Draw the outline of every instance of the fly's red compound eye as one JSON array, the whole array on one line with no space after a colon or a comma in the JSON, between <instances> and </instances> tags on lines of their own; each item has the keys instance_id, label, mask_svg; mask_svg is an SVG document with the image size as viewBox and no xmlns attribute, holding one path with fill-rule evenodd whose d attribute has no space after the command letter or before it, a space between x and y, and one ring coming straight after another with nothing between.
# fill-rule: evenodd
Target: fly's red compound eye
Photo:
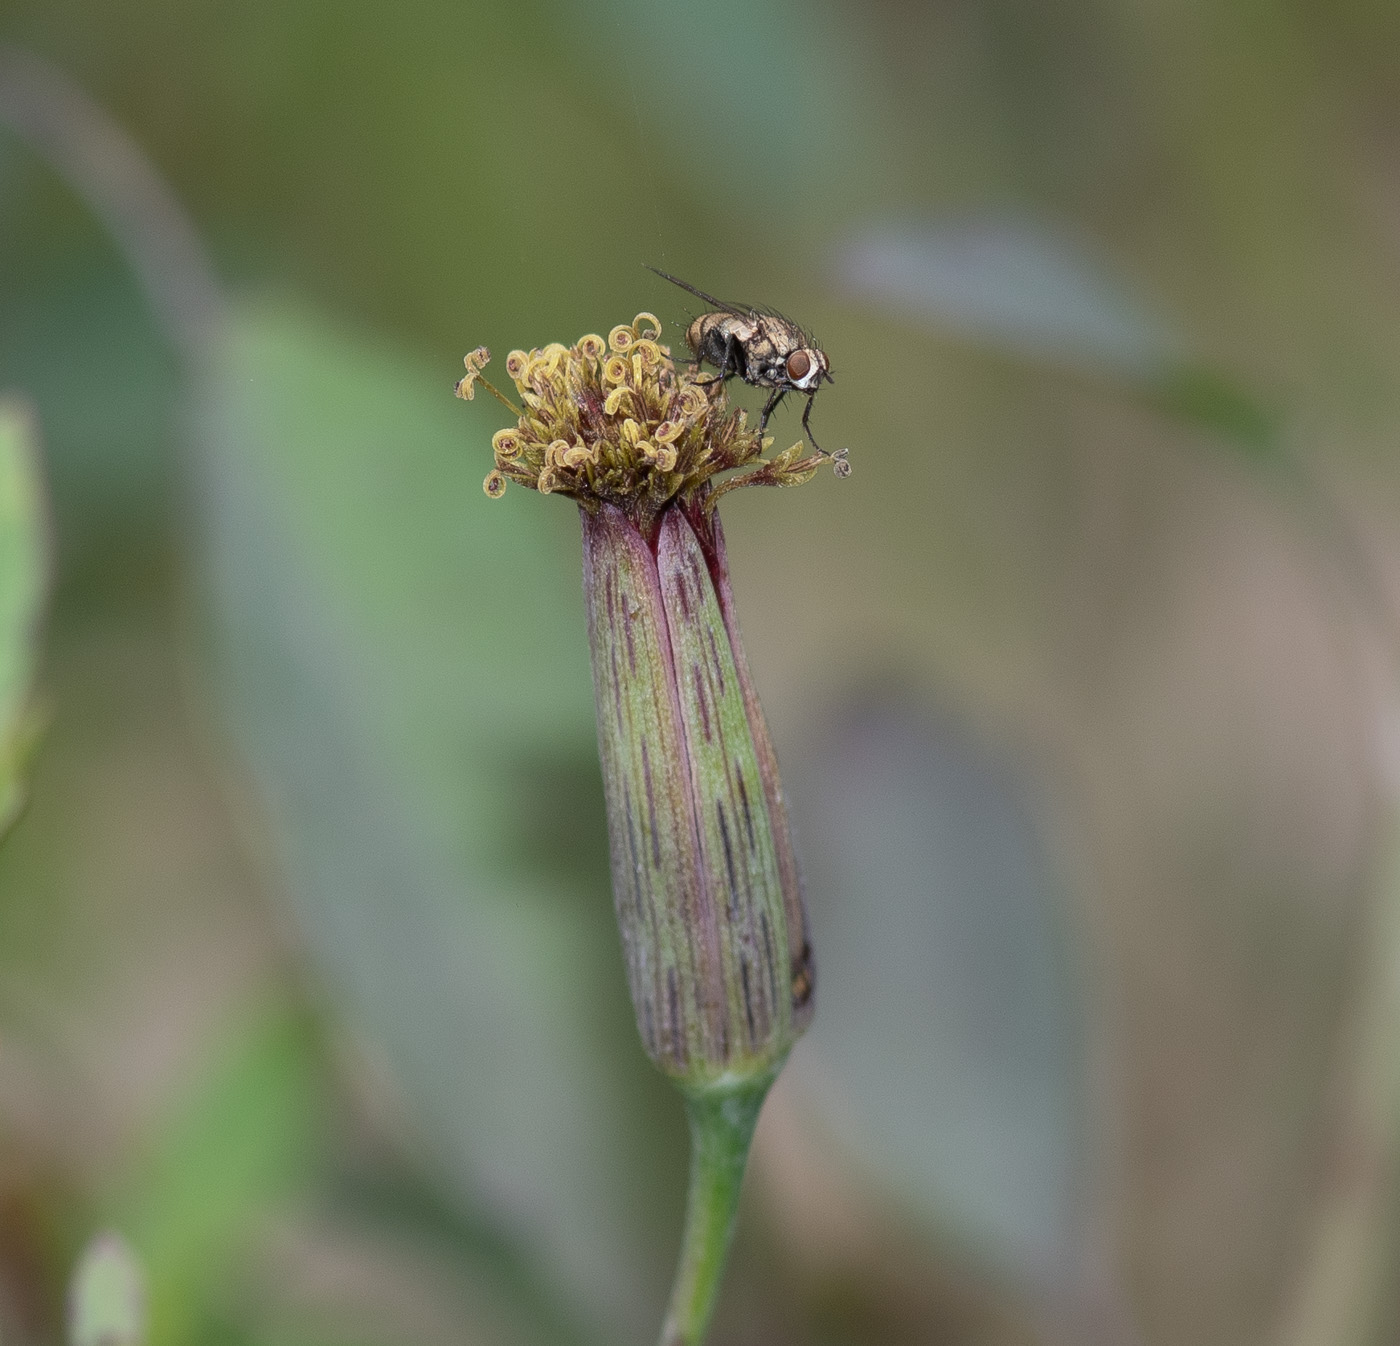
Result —
<instances>
[{"instance_id":1,"label":"fly's red compound eye","mask_svg":"<svg viewBox=\"0 0 1400 1346\"><path fill-rule=\"evenodd\" d=\"M789 356L786 363L786 370L789 378L798 383L807 376L811 369L811 359L805 350L799 350Z\"/></svg>"}]
</instances>

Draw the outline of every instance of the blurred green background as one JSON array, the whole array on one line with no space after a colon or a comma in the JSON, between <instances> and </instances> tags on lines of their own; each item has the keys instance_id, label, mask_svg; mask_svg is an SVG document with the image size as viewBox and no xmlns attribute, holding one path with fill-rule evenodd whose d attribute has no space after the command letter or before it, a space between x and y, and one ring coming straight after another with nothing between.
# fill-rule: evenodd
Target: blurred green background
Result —
<instances>
[{"instance_id":1,"label":"blurred green background","mask_svg":"<svg viewBox=\"0 0 1400 1346\"><path fill-rule=\"evenodd\" d=\"M689 301L642 265L789 312L819 333L838 377L813 412L824 445L851 447L852 478L728 497L723 510L748 650L783 762L814 912L819 1012L764 1114L715 1344L1369 1346L1400 1340L1400 1044L1396 733L1400 663L1400 8L1375 0L1238 5L1206 0L770 0L437 2L8 0L0 14L0 814L28 799L0 849L0 1343L58 1343L72 1266L99 1229L121 1229L146 1269L153 1344L611 1346L653 1340L679 1235L686 1156L681 1107L639 1051L612 919L573 512L565 501L481 493L498 407L451 398L466 350L567 342L649 310L683 324Z\"/></svg>"}]
</instances>

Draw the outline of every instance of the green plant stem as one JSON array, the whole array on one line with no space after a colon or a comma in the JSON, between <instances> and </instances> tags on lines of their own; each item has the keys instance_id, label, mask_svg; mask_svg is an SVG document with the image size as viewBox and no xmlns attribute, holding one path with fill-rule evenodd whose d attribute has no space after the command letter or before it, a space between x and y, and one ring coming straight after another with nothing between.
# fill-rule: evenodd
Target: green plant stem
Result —
<instances>
[{"instance_id":1,"label":"green plant stem","mask_svg":"<svg viewBox=\"0 0 1400 1346\"><path fill-rule=\"evenodd\" d=\"M691 1172L681 1253L660 1346L701 1346L714 1308L730 1241L749 1150L761 1107L777 1071L756 1080L687 1094L686 1102L692 1141Z\"/></svg>"}]
</instances>

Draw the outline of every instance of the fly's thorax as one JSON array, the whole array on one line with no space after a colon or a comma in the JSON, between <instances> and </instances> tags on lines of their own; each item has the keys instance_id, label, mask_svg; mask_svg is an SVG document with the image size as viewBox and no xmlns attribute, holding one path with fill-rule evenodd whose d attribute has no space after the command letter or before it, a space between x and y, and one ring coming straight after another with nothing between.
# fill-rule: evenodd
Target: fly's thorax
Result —
<instances>
[{"instance_id":1,"label":"fly's thorax","mask_svg":"<svg viewBox=\"0 0 1400 1346\"><path fill-rule=\"evenodd\" d=\"M745 378L751 385L771 388L784 386L787 382L784 370L785 354L771 334L761 328L745 349L747 368Z\"/></svg>"}]
</instances>

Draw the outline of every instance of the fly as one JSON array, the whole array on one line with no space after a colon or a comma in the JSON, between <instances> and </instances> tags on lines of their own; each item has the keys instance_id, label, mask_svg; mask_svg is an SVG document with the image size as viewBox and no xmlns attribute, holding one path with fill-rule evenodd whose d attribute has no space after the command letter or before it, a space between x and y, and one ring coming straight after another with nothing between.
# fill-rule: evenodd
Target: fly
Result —
<instances>
[{"instance_id":1,"label":"fly","mask_svg":"<svg viewBox=\"0 0 1400 1346\"><path fill-rule=\"evenodd\" d=\"M814 398L822 382L834 382L828 358L817 342L796 323L772 310L749 305L731 305L666 272L650 266L651 271L710 305L713 309L695 318L686 329L685 340L698 368L707 362L717 368L720 382L737 374L745 383L769 390L760 418L759 432L762 436L771 415L789 392L805 394L807 401L801 418L804 433L817 455L834 458L838 475L849 475L845 449L832 456L818 445L810 429L809 418Z\"/></svg>"}]
</instances>

